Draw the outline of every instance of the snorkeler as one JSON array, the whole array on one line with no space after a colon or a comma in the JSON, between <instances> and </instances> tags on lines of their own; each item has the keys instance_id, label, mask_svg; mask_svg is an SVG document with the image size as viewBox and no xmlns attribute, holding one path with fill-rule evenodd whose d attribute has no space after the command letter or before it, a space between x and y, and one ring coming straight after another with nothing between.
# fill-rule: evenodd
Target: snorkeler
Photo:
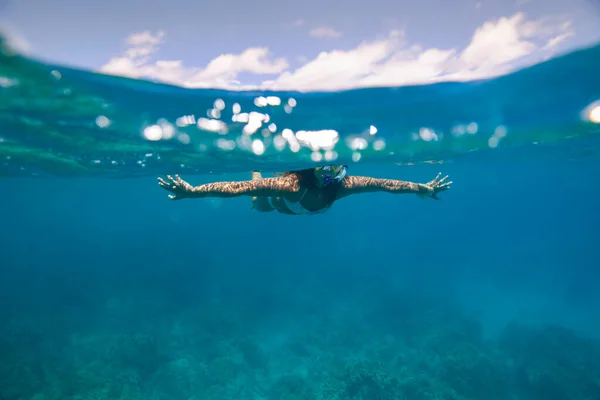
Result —
<instances>
[{"instance_id":1,"label":"snorkeler","mask_svg":"<svg viewBox=\"0 0 600 400\"><path fill-rule=\"evenodd\" d=\"M168 197L173 200L188 198L226 198L242 196L252 196L252 209L262 212L277 211L284 214L317 214L328 210L336 200L355 194L372 192L403 193L412 193L424 198L431 198L439 200L438 194L449 189L452 181L446 182L448 175L440 179L441 173L433 180L425 184L421 184L397 180L347 175L347 165L331 165L283 173L283 175L271 178L263 178L259 172L252 172L252 180L232 182L215 182L194 187L176 175L173 177L167 174L166 179L158 177L158 185L172 193Z\"/></svg>"}]
</instances>

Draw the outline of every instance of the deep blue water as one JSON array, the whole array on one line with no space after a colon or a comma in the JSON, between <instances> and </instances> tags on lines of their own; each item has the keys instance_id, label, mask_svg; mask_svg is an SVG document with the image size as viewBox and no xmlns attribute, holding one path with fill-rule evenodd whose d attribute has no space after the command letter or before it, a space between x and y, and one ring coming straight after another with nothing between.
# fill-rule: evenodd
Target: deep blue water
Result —
<instances>
[{"instance_id":1,"label":"deep blue water","mask_svg":"<svg viewBox=\"0 0 600 400\"><path fill-rule=\"evenodd\" d=\"M0 157L4 158L0 222L0 400L98 399L537 399L600 399L599 194L598 125L584 119L586 108L600 100L600 46L491 81L337 93L277 94L297 99L298 107L290 114L273 111L289 129L336 129L340 137L339 160L350 161L350 173L427 183L440 171L450 175L455 185L437 201L422 200L413 195L366 194L343 199L324 215L292 217L251 211L249 198L170 201L156 183L156 174L179 173L192 183L248 179L250 170L276 171L313 164L308 148L296 153L268 146L263 155L256 155L239 145L232 152L219 149L212 134L188 126L189 141L147 141L141 132L162 118L173 127L176 116L203 109L217 98L248 104L261 93L191 91L143 82L115 79L5 55L0 60L0 75L19 83L0 88ZM383 150L365 149L358 163L343 138L355 136L387 144ZM478 122L477 133L449 135L451 125ZM439 134L438 141L417 140L411 134L425 126ZM48 71L59 70L70 94L48 82ZM489 137L500 124L508 131L498 147L489 147ZM229 137L242 138L241 127L230 123ZM95 122L99 114L113 122L103 130ZM371 125L378 127L375 136L362 132Z\"/></svg>"}]
</instances>

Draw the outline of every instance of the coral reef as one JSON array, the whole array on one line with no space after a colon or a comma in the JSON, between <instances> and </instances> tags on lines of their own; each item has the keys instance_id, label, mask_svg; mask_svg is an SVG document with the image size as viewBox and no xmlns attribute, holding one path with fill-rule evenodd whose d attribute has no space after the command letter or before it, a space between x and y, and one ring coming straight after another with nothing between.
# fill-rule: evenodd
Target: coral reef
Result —
<instances>
[{"instance_id":1,"label":"coral reef","mask_svg":"<svg viewBox=\"0 0 600 400\"><path fill-rule=\"evenodd\" d=\"M0 400L174 400L179 399L200 400L480 400L518 399L523 400L588 400L600 398L600 342L580 337L565 328L552 326L534 327L515 323L507 326L499 337L493 340L484 339L478 319L434 302L426 303L397 299L395 305L358 307L353 305L323 309L320 313L279 313L266 320L238 303L216 297L202 304L163 313L147 310L153 323L131 323L132 313L126 300L115 299L88 324L67 324L64 329L47 319L35 320L17 316L1 325L0 338Z\"/></svg>"}]
</instances>

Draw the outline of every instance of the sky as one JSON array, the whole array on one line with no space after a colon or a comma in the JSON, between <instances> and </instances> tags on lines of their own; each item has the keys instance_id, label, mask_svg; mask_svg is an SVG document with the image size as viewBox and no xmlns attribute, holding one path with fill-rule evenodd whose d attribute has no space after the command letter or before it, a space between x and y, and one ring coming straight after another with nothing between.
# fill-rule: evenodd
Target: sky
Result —
<instances>
[{"instance_id":1,"label":"sky","mask_svg":"<svg viewBox=\"0 0 600 400\"><path fill-rule=\"evenodd\" d=\"M48 62L89 69L103 73L155 80L187 87L212 87L232 89L317 90L339 90L359 87L392 86L453 80L460 81L496 76L600 41L600 7L591 0L436 0L358 0L350 2L315 0L291 1L255 0L251 3L243 0L198 1L174 0L158 2L151 0L89 0L0 0L0 27L13 46L27 54Z\"/></svg>"}]
</instances>

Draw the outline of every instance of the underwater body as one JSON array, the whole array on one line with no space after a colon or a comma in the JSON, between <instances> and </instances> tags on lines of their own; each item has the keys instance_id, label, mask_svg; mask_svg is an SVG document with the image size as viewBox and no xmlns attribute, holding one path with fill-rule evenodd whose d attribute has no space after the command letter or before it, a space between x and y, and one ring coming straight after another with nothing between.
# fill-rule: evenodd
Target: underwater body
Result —
<instances>
[{"instance_id":1,"label":"underwater body","mask_svg":"<svg viewBox=\"0 0 600 400\"><path fill-rule=\"evenodd\" d=\"M101 399L392 399L531 400L600 399L600 278L598 188L600 172L600 45L587 48L490 80L391 88L369 88L338 92L288 92L192 90L152 82L113 77L32 60L3 47L0 57L0 243L0 400ZM350 174L426 182L442 171L455 182L438 202L407 194L363 194L340 200L325 215L292 216L252 211L249 197L171 201L155 181L158 175L179 174L194 185L221 180L246 180L254 169L269 174L331 163L348 163Z\"/></svg>"}]
</instances>

